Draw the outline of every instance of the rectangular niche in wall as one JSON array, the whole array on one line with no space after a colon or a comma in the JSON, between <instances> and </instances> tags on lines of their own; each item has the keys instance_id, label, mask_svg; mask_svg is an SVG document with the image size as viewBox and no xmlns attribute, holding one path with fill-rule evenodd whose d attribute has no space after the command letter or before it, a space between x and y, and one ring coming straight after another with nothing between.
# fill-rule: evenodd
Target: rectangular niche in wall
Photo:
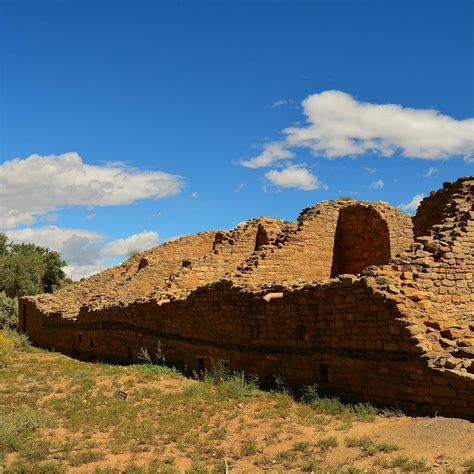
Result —
<instances>
[{"instance_id":1,"label":"rectangular niche in wall","mask_svg":"<svg viewBox=\"0 0 474 474\"><path fill-rule=\"evenodd\" d=\"M297 334L297 340L299 340L304 341L306 336L306 326L302 323L298 323L296 328Z\"/></svg>"},{"instance_id":2,"label":"rectangular niche in wall","mask_svg":"<svg viewBox=\"0 0 474 474\"><path fill-rule=\"evenodd\" d=\"M328 383L329 381L329 364L325 363L321 363L320 366L320 382L323 383Z\"/></svg>"},{"instance_id":3,"label":"rectangular niche in wall","mask_svg":"<svg viewBox=\"0 0 474 474\"><path fill-rule=\"evenodd\" d=\"M205 370L205 357L203 356L197 356L196 358L197 366L197 370L199 374L203 374Z\"/></svg>"}]
</instances>

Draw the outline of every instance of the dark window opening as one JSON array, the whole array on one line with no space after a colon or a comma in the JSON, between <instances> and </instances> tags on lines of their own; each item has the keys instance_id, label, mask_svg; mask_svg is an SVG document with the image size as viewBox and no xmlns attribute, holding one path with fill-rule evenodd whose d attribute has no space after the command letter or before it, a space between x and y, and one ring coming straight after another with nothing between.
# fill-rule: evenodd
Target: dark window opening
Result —
<instances>
[{"instance_id":1,"label":"dark window opening","mask_svg":"<svg viewBox=\"0 0 474 474\"><path fill-rule=\"evenodd\" d=\"M259 326L254 326L251 328L252 334L252 338L254 339L258 339L260 334L260 330Z\"/></svg>"},{"instance_id":2,"label":"dark window opening","mask_svg":"<svg viewBox=\"0 0 474 474\"><path fill-rule=\"evenodd\" d=\"M306 334L306 326L302 323L298 323L297 326L297 339L302 341L305 340Z\"/></svg>"},{"instance_id":3,"label":"dark window opening","mask_svg":"<svg viewBox=\"0 0 474 474\"><path fill-rule=\"evenodd\" d=\"M132 351L130 347L128 347L128 359L131 360L132 360Z\"/></svg>"},{"instance_id":4,"label":"dark window opening","mask_svg":"<svg viewBox=\"0 0 474 474\"><path fill-rule=\"evenodd\" d=\"M79 344L82 344L82 334L79 334L78 336L78 340Z\"/></svg>"},{"instance_id":5,"label":"dark window opening","mask_svg":"<svg viewBox=\"0 0 474 474\"><path fill-rule=\"evenodd\" d=\"M197 357L197 370L199 374L203 374L205 370L205 357Z\"/></svg>"},{"instance_id":6,"label":"dark window opening","mask_svg":"<svg viewBox=\"0 0 474 474\"><path fill-rule=\"evenodd\" d=\"M269 238L265 228L262 224L259 224L258 227L256 237L255 251L259 250L263 245L267 245L269 242Z\"/></svg>"},{"instance_id":7,"label":"dark window opening","mask_svg":"<svg viewBox=\"0 0 474 474\"><path fill-rule=\"evenodd\" d=\"M223 369L227 372L231 371L230 370L230 362L227 360L220 360L220 364Z\"/></svg>"},{"instance_id":8,"label":"dark window opening","mask_svg":"<svg viewBox=\"0 0 474 474\"><path fill-rule=\"evenodd\" d=\"M329 381L329 366L330 365L322 363L324 364L320 364L320 382L323 383L328 383Z\"/></svg>"},{"instance_id":9,"label":"dark window opening","mask_svg":"<svg viewBox=\"0 0 474 474\"><path fill-rule=\"evenodd\" d=\"M94 346L94 342L93 338L90 338L90 347L93 348Z\"/></svg>"}]
</instances>

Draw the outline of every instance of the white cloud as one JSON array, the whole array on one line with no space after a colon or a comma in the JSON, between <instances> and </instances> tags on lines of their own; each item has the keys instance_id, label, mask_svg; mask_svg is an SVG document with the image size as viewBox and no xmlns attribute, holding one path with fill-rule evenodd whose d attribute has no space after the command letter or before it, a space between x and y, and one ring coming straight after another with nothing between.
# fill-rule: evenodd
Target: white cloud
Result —
<instances>
[{"instance_id":1,"label":"white cloud","mask_svg":"<svg viewBox=\"0 0 474 474\"><path fill-rule=\"evenodd\" d=\"M284 106L293 104L295 102L291 99L279 99L281 100L274 101L270 106L270 108L280 108Z\"/></svg>"},{"instance_id":2,"label":"white cloud","mask_svg":"<svg viewBox=\"0 0 474 474\"><path fill-rule=\"evenodd\" d=\"M277 186L285 188L295 188L303 190L313 190L321 188L321 184L316 176L311 173L305 166L297 165L291 165L280 171L276 170L271 170L266 173L265 176L271 183Z\"/></svg>"},{"instance_id":3,"label":"white cloud","mask_svg":"<svg viewBox=\"0 0 474 474\"><path fill-rule=\"evenodd\" d=\"M431 177L433 175L439 172L439 168L435 168L437 167L430 166L427 171L423 176L425 178Z\"/></svg>"},{"instance_id":4,"label":"white cloud","mask_svg":"<svg viewBox=\"0 0 474 474\"><path fill-rule=\"evenodd\" d=\"M95 218L96 216L96 214L94 213L90 213L88 214L84 217L88 220L91 220Z\"/></svg>"},{"instance_id":5,"label":"white cloud","mask_svg":"<svg viewBox=\"0 0 474 474\"><path fill-rule=\"evenodd\" d=\"M375 174L377 170L376 168L368 167L365 168L365 169L368 173L373 174Z\"/></svg>"},{"instance_id":6,"label":"white cloud","mask_svg":"<svg viewBox=\"0 0 474 474\"><path fill-rule=\"evenodd\" d=\"M59 155L40 156L35 154L23 160L17 158L0 164L0 225L4 228L12 228L22 225L30 225L36 221L36 216L68 206L104 206L129 204L138 200L147 198L158 199L177 193L182 189L183 183L180 177L158 171L148 171L127 167L120 163L108 164L101 166L85 164L76 152Z\"/></svg>"},{"instance_id":7,"label":"white cloud","mask_svg":"<svg viewBox=\"0 0 474 474\"><path fill-rule=\"evenodd\" d=\"M191 194L191 198L195 199L199 198L199 194L198 192L194 192L192 193Z\"/></svg>"},{"instance_id":8,"label":"white cloud","mask_svg":"<svg viewBox=\"0 0 474 474\"><path fill-rule=\"evenodd\" d=\"M36 219L31 213L27 212L22 212L14 209L8 210L2 207L0 203L0 228L13 228L22 225L30 225L34 223ZM0 193L1 196L1 190Z\"/></svg>"},{"instance_id":9,"label":"white cloud","mask_svg":"<svg viewBox=\"0 0 474 474\"><path fill-rule=\"evenodd\" d=\"M289 127L283 131L286 137L283 141L264 144L264 152L255 158L242 162L243 166L254 168L270 165L278 160L294 157L290 149L299 148L307 148L316 156L331 158L360 155L369 152L390 156L398 151L405 158L434 159L447 159L455 157L463 157L468 161L474 159L474 119L459 120L432 109L414 109L395 104L375 104L358 101L348 94L337 90L331 90L311 95L304 100L302 104L308 123L306 127Z\"/></svg>"},{"instance_id":10,"label":"white cloud","mask_svg":"<svg viewBox=\"0 0 474 474\"><path fill-rule=\"evenodd\" d=\"M100 256L100 249L99 244L104 240L105 236L97 232L80 229L68 228L63 228L55 226L45 226L43 227L19 229L5 232L9 239L16 242L22 242L33 243L42 246L48 247L59 252L68 264L93 264Z\"/></svg>"},{"instance_id":11,"label":"white cloud","mask_svg":"<svg viewBox=\"0 0 474 474\"><path fill-rule=\"evenodd\" d=\"M244 183L240 183L234 190L235 193L237 193L241 192L244 187Z\"/></svg>"},{"instance_id":12,"label":"white cloud","mask_svg":"<svg viewBox=\"0 0 474 474\"><path fill-rule=\"evenodd\" d=\"M375 189L382 189L384 186L384 181L382 179L378 179L370 184L370 188Z\"/></svg>"},{"instance_id":13,"label":"white cloud","mask_svg":"<svg viewBox=\"0 0 474 474\"><path fill-rule=\"evenodd\" d=\"M288 147L305 147L311 149L313 153L327 157L356 156L371 151L386 156L392 156L398 150L403 157L429 159L445 159L457 156L468 158L474 154L474 119L458 120L434 110L409 108L394 104L374 104L357 101L349 94L339 91L326 91L319 94L314 94L305 99L302 104L309 124L306 128L291 127L285 130Z\"/></svg>"},{"instance_id":14,"label":"white cloud","mask_svg":"<svg viewBox=\"0 0 474 474\"><path fill-rule=\"evenodd\" d=\"M272 142L264 145L263 152L259 155L249 160L239 162L242 166L250 168L259 168L268 166L278 161L286 159L290 159L294 157L294 153L286 149L285 148L285 142Z\"/></svg>"},{"instance_id":15,"label":"white cloud","mask_svg":"<svg viewBox=\"0 0 474 474\"><path fill-rule=\"evenodd\" d=\"M9 239L16 242L27 242L50 248L59 252L68 265L64 269L66 275L76 280L80 278L89 276L110 266L106 259L114 257L127 257L134 253L158 245L158 234L154 232L141 232L124 239L113 240L104 246L105 235L96 232L81 229L63 228L55 226L43 226L45 227L18 229L5 232Z\"/></svg>"},{"instance_id":16,"label":"white cloud","mask_svg":"<svg viewBox=\"0 0 474 474\"><path fill-rule=\"evenodd\" d=\"M104 270L111 266L103 261L99 261L95 264L77 265L68 265L62 269L67 277L73 279L74 281L78 281L82 278L87 278L99 272Z\"/></svg>"},{"instance_id":17,"label":"white cloud","mask_svg":"<svg viewBox=\"0 0 474 474\"><path fill-rule=\"evenodd\" d=\"M135 234L125 239L118 239L107 244L102 251L102 255L110 257L121 256L125 256L129 257L135 253L158 245L159 237L158 233L153 231L143 231L143 232Z\"/></svg>"},{"instance_id":18,"label":"white cloud","mask_svg":"<svg viewBox=\"0 0 474 474\"><path fill-rule=\"evenodd\" d=\"M416 210L419 206L423 198L424 198L424 194L418 194L413 197L411 201L405 204L401 204L398 206L401 210L408 211L416 211Z\"/></svg>"}]
</instances>

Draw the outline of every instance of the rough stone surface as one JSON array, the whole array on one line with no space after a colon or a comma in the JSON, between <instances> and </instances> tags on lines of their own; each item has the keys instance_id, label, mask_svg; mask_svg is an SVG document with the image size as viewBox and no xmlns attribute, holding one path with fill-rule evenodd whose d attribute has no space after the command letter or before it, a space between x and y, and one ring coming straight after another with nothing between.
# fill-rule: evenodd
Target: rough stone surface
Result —
<instances>
[{"instance_id":1,"label":"rough stone surface","mask_svg":"<svg viewBox=\"0 0 474 474\"><path fill-rule=\"evenodd\" d=\"M448 183L423 200L414 219L385 203L347 200L325 201L302 211L296 223L263 217L246 222L229 231L209 231L177 239L135 256L123 264L56 293L20 299L20 327L34 343L80 357L115 360L121 362L136 361L142 348L190 371L209 368L220 359L234 369L257 375L266 382L278 375L294 386L316 383L348 398L404 407L408 412L474 417L474 176Z\"/></svg>"}]
</instances>

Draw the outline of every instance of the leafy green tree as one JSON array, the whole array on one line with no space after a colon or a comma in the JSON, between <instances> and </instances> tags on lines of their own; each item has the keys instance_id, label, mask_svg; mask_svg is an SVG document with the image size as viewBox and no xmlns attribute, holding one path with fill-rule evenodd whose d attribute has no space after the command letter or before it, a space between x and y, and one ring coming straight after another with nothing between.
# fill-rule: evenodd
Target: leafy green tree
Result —
<instances>
[{"instance_id":1,"label":"leafy green tree","mask_svg":"<svg viewBox=\"0 0 474 474\"><path fill-rule=\"evenodd\" d=\"M41 278L42 257L38 254L23 255L21 254L10 254L1 257L0 268L0 283L1 289L5 294L11 298L40 293L42 288Z\"/></svg>"},{"instance_id":2,"label":"leafy green tree","mask_svg":"<svg viewBox=\"0 0 474 474\"><path fill-rule=\"evenodd\" d=\"M42 280L42 288L44 292L51 293L60 285L61 281L65 278L65 274L62 269L66 264L66 263L58 252L47 249L43 256L44 264L44 272Z\"/></svg>"},{"instance_id":3,"label":"leafy green tree","mask_svg":"<svg viewBox=\"0 0 474 474\"><path fill-rule=\"evenodd\" d=\"M15 297L43 292L53 292L55 288L59 286L65 275L62 269L66 264L58 252L30 243L10 243L4 234L0 234L0 291L4 291L6 295L12 298Z\"/></svg>"},{"instance_id":4,"label":"leafy green tree","mask_svg":"<svg viewBox=\"0 0 474 474\"><path fill-rule=\"evenodd\" d=\"M8 240L6 234L2 233L0 233L0 256L6 255L8 252L8 245L9 247Z\"/></svg>"}]
</instances>

